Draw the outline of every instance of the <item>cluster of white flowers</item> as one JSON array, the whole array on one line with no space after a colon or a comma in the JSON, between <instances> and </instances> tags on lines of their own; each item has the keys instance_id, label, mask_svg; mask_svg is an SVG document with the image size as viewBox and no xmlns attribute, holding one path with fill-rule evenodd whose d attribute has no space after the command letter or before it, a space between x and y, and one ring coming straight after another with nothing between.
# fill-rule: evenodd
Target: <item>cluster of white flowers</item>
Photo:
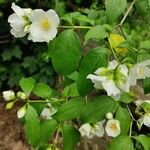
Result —
<instances>
[{"instance_id":1,"label":"cluster of white flowers","mask_svg":"<svg viewBox=\"0 0 150 150\"><path fill-rule=\"evenodd\" d=\"M56 113L57 112L57 108L56 110L50 103L48 103L48 107L45 107L42 111L40 116L42 117L40 118L47 119L52 119L52 115Z\"/></svg>"},{"instance_id":2,"label":"cluster of white flowers","mask_svg":"<svg viewBox=\"0 0 150 150\"><path fill-rule=\"evenodd\" d=\"M54 38L56 36L57 32L57 28L59 24L59 18L57 14L54 10L51 9L47 11L45 11L41 9L37 9L33 10L29 8L28 9L22 8L21 8L13 3L12 4L12 8L14 12L14 13L9 16L8 21L9 22L11 27L12 27L11 32L11 34L15 36L16 37L24 37L28 32L29 34L28 39L33 41L34 42L48 42Z\"/></svg>"},{"instance_id":3,"label":"cluster of white flowers","mask_svg":"<svg viewBox=\"0 0 150 150\"><path fill-rule=\"evenodd\" d=\"M4 90L3 95L4 100L8 101L15 100L17 98L24 100L27 98L26 94L25 93L20 91L18 93L17 91L17 96L16 98L15 94L13 90L7 90L9 91L5 91Z\"/></svg>"},{"instance_id":4,"label":"cluster of white flowers","mask_svg":"<svg viewBox=\"0 0 150 150\"><path fill-rule=\"evenodd\" d=\"M25 93L20 91L15 95L14 91L10 90L6 91L3 92L3 97L5 101L12 101L10 102L6 105L6 109L11 109L12 108L14 104L17 99L22 99L23 100L27 99L27 97ZM22 118L26 113L26 105L24 106L17 111L17 114L18 118Z\"/></svg>"},{"instance_id":5,"label":"cluster of white flowers","mask_svg":"<svg viewBox=\"0 0 150 150\"><path fill-rule=\"evenodd\" d=\"M143 112L139 114L141 114L140 120L139 118L138 123L140 124L140 128L144 123L145 126L150 127L150 100L138 100L134 103L137 105L137 111L140 111L141 109L144 110L144 114Z\"/></svg>"},{"instance_id":6,"label":"cluster of white flowers","mask_svg":"<svg viewBox=\"0 0 150 150\"><path fill-rule=\"evenodd\" d=\"M94 124L95 125L88 124L90 123L86 123L82 125L81 126L79 129L80 132L82 136L85 136L89 138L93 138L95 136L102 137L105 133L106 130L107 135L113 137L117 137L120 133L120 122L118 120L114 119L113 120L113 116L110 112L109 114L106 114L106 118L108 119L107 123L105 119ZM104 125L106 122L106 126L104 130Z\"/></svg>"},{"instance_id":7,"label":"cluster of white flowers","mask_svg":"<svg viewBox=\"0 0 150 150\"><path fill-rule=\"evenodd\" d=\"M128 68L125 64L121 64L121 65L115 60L114 60L110 62L107 68L103 67L102 68L98 68L94 73L95 73L95 75L91 74L88 75L87 78L92 80L96 89L100 89L104 88L106 90L107 94L107 95L112 97L116 100L119 100L120 98L120 94L123 92L121 91L128 92L129 92L130 86L132 86L136 84L137 79L145 79L146 77L150 77L150 68L148 67L150 64L150 60L147 60L141 63L139 63L133 66L129 69Z\"/></svg>"}]
</instances>

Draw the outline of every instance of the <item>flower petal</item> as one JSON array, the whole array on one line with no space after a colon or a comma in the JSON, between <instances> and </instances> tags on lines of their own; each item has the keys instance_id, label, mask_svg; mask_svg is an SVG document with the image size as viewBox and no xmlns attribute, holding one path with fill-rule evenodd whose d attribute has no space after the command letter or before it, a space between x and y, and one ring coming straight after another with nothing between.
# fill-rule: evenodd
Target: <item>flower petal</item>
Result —
<instances>
[{"instance_id":1,"label":"flower petal","mask_svg":"<svg viewBox=\"0 0 150 150\"><path fill-rule=\"evenodd\" d=\"M115 84L113 80L107 80L103 82L102 83L103 88L106 90L108 96L112 96L110 95L116 96L121 93L120 92L120 91Z\"/></svg>"},{"instance_id":2,"label":"flower petal","mask_svg":"<svg viewBox=\"0 0 150 150\"><path fill-rule=\"evenodd\" d=\"M109 62L108 69L113 70L114 69L118 66L118 62L116 60L112 60L114 61Z\"/></svg>"}]
</instances>

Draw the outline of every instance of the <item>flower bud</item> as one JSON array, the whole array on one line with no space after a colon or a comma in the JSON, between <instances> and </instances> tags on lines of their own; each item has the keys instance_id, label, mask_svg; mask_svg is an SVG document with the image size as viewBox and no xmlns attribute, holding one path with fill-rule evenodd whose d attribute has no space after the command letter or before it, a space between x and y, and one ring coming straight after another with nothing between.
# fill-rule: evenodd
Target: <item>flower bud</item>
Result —
<instances>
[{"instance_id":1,"label":"flower bud","mask_svg":"<svg viewBox=\"0 0 150 150\"><path fill-rule=\"evenodd\" d=\"M21 118L25 116L26 112L27 108L26 110L26 105L23 106L23 107L18 110L17 114L18 118Z\"/></svg>"},{"instance_id":2,"label":"flower bud","mask_svg":"<svg viewBox=\"0 0 150 150\"><path fill-rule=\"evenodd\" d=\"M13 107L14 103L15 102L9 102L8 104L7 102L6 109L11 109Z\"/></svg>"},{"instance_id":3,"label":"flower bud","mask_svg":"<svg viewBox=\"0 0 150 150\"><path fill-rule=\"evenodd\" d=\"M23 92L19 91L17 94L17 97L24 100L27 98L26 94Z\"/></svg>"},{"instance_id":4,"label":"flower bud","mask_svg":"<svg viewBox=\"0 0 150 150\"><path fill-rule=\"evenodd\" d=\"M15 99L15 95L14 91L10 90L9 91L5 91L3 92L3 96L4 100L9 101L14 100Z\"/></svg>"},{"instance_id":5,"label":"flower bud","mask_svg":"<svg viewBox=\"0 0 150 150\"><path fill-rule=\"evenodd\" d=\"M106 115L106 118L110 120L111 119L113 119L113 114L110 112L109 111Z\"/></svg>"}]
</instances>

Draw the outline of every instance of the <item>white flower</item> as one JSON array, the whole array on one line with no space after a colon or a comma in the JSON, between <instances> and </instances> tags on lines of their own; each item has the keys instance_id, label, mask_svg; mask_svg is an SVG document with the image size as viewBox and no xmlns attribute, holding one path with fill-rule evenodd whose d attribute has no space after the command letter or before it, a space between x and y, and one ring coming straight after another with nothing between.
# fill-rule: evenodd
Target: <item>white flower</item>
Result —
<instances>
[{"instance_id":1,"label":"white flower","mask_svg":"<svg viewBox=\"0 0 150 150\"><path fill-rule=\"evenodd\" d=\"M143 119L143 124L148 127L150 127L150 113L145 113Z\"/></svg>"},{"instance_id":2,"label":"white flower","mask_svg":"<svg viewBox=\"0 0 150 150\"><path fill-rule=\"evenodd\" d=\"M94 134L94 131L92 127L89 123L87 123L83 124L79 129L79 133L80 132L82 136L85 136L89 138L93 138Z\"/></svg>"},{"instance_id":3,"label":"white flower","mask_svg":"<svg viewBox=\"0 0 150 150\"><path fill-rule=\"evenodd\" d=\"M34 42L48 42L54 38L56 37L57 32L57 28L59 24L59 18L55 11L51 9L47 11L46 12L41 9L37 9L35 10L31 13L30 17L29 17L32 23L30 27L30 34L28 38L28 39L33 41Z\"/></svg>"},{"instance_id":4,"label":"white flower","mask_svg":"<svg viewBox=\"0 0 150 150\"><path fill-rule=\"evenodd\" d=\"M106 118L109 119L113 119L113 114L110 112L109 111L106 115Z\"/></svg>"},{"instance_id":5,"label":"white flower","mask_svg":"<svg viewBox=\"0 0 150 150\"><path fill-rule=\"evenodd\" d=\"M135 103L138 108L141 104L142 106L142 103L149 103L150 105L150 100L139 100L135 101Z\"/></svg>"},{"instance_id":6,"label":"white flower","mask_svg":"<svg viewBox=\"0 0 150 150\"><path fill-rule=\"evenodd\" d=\"M24 106L17 111L17 114L18 118L21 118L25 116L27 109L26 110L26 105Z\"/></svg>"},{"instance_id":7,"label":"white flower","mask_svg":"<svg viewBox=\"0 0 150 150\"><path fill-rule=\"evenodd\" d=\"M106 126L106 132L108 136L117 137L120 133L120 125L119 121L114 119L111 119L107 121Z\"/></svg>"},{"instance_id":8,"label":"white flower","mask_svg":"<svg viewBox=\"0 0 150 150\"><path fill-rule=\"evenodd\" d=\"M127 86L128 72L128 68L123 64L118 66L118 62L114 60L110 62L109 63L108 68L103 68L105 67L99 68L94 72L95 74L96 75L90 74L87 77L87 78L92 80L92 83L94 83L94 87L97 89L101 89L104 88L106 90L107 94L107 95L112 97L116 100L118 100L120 99L120 95L122 91L129 92L129 88Z\"/></svg>"},{"instance_id":9,"label":"white flower","mask_svg":"<svg viewBox=\"0 0 150 150\"><path fill-rule=\"evenodd\" d=\"M145 79L146 77L150 77L150 66L149 68L150 64L150 60L147 60L143 62L137 64L132 67L131 68L129 72L128 85L128 86L133 85L133 86L136 85L137 81L137 79Z\"/></svg>"},{"instance_id":10,"label":"white flower","mask_svg":"<svg viewBox=\"0 0 150 150\"><path fill-rule=\"evenodd\" d=\"M57 112L57 108L56 110L55 108L51 106L51 107L48 108L44 108L41 113L41 117L45 119L52 119L52 117L51 116Z\"/></svg>"},{"instance_id":11,"label":"white flower","mask_svg":"<svg viewBox=\"0 0 150 150\"><path fill-rule=\"evenodd\" d=\"M8 101L13 100L15 99L15 95L14 91L10 90L9 91L5 91L3 92L3 96L4 100Z\"/></svg>"},{"instance_id":12,"label":"white flower","mask_svg":"<svg viewBox=\"0 0 150 150\"><path fill-rule=\"evenodd\" d=\"M89 138L89 139L94 137L95 136L102 137L104 134L104 129L103 125L105 121L106 120L103 120L98 122L92 126L88 123L83 124L79 129L80 132L82 136L85 136Z\"/></svg>"},{"instance_id":13,"label":"white flower","mask_svg":"<svg viewBox=\"0 0 150 150\"><path fill-rule=\"evenodd\" d=\"M97 122L94 126L95 135L99 137L102 137L104 134L104 129L103 125L105 121L106 120L102 120L102 121Z\"/></svg>"},{"instance_id":14,"label":"white flower","mask_svg":"<svg viewBox=\"0 0 150 150\"><path fill-rule=\"evenodd\" d=\"M12 7L11 8L13 9L14 13L9 16L8 21L9 22L11 27L12 27L11 31L10 31L12 35L14 35L16 37L24 37L29 31L29 27L30 23L29 18L28 20L30 14L32 10L30 9L23 9L16 5L14 4L16 3L12 3Z\"/></svg>"},{"instance_id":15,"label":"white flower","mask_svg":"<svg viewBox=\"0 0 150 150\"><path fill-rule=\"evenodd\" d=\"M150 113L145 113L138 121L138 122L140 126L140 128L141 128L143 124L148 127L150 127Z\"/></svg>"},{"instance_id":16,"label":"white flower","mask_svg":"<svg viewBox=\"0 0 150 150\"><path fill-rule=\"evenodd\" d=\"M20 92L17 93L17 97L21 99L25 100L27 97L25 93L20 91Z\"/></svg>"}]
</instances>

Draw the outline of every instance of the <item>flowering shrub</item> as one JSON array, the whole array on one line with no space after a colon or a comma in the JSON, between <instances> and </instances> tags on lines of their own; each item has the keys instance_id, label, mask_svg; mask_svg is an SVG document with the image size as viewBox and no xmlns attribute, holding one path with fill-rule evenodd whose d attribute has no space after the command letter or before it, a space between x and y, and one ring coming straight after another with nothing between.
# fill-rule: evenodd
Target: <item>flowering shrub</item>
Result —
<instances>
[{"instance_id":1,"label":"flowering shrub","mask_svg":"<svg viewBox=\"0 0 150 150\"><path fill-rule=\"evenodd\" d=\"M12 4L13 14L9 16L8 21L11 27L11 34L17 38L23 37L28 34L28 39L34 42L44 42L48 43L49 57L52 61L53 67L60 76L61 80L60 85L64 82L65 88L57 90L41 82L38 83L34 78L30 77L21 79L19 85L22 89L15 94L12 90L3 92L3 99L7 102L6 109L11 109L17 101L22 102L22 106L17 113L19 119L23 122L25 133L29 143L33 148L44 149L57 149L59 145L58 135L63 138L63 150L73 150L82 137L90 140L95 137L101 138L107 136L112 140L108 146L108 150L116 150L125 149L130 150L138 148L137 143L146 150L150 149L148 133L145 134L142 130L143 127L149 130L150 124L150 98L145 94L149 93L149 87L150 67L150 61L148 57L143 57L142 53L133 47L132 43L129 43L128 38L123 37L124 33L122 27L123 24L137 0L135 0L131 3L119 25L113 27L113 24L116 20L124 11L127 6L126 0L105 0L106 10L106 16L108 24L95 25L94 20L84 15L67 14L60 19L55 11L51 9L47 11L40 9L21 8L13 3ZM91 39L98 41L98 47L94 47L86 53L82 50ZM146 91L143 99L138 98L134 89L139 85ZM89 26L74 25L72 20L73 18L91 24ZM84 42L79 38L77 29L85 30ZM62 26L60 20L68 21L71 25ZM57 32L58 28L65 28L61 33ZM116 13L111 9L116 7ZM135 60L133 54L135 53L137 55ZM144 80L144 85L139 83ZM99 40L104 45L99 44ZM119 34L116 30L120 30ZM52 135L56 135L54 139ZM49 142L50 138L53 140Z\"/></svg>"}]
</instances>

